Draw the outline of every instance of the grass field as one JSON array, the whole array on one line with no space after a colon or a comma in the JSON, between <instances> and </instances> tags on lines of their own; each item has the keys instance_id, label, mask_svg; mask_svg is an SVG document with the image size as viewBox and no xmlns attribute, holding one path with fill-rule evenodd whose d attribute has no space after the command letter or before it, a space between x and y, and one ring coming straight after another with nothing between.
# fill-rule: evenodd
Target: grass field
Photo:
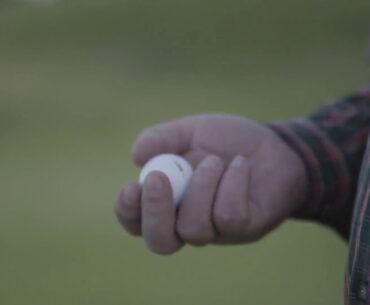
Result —
<instances>
[{"instance_id":1,"label":"grass field","mask_svg":"<svg viewBox=\"0 0 370 305\"><path fill-rule=\"evenodd\" d=\"M147 252L142 242L123 233L116 222L112 207L116 194L123 182L135 178L139 172L131 163L129 153L132 141L141 129L153 123L199 112L225 112L236 113L260 120L282 119L306 114L325 100L351 92L367 80L370 71L365 54L369 25L370 1L318 0L245 1L173 0L80 1L72 0L49 5L31 5L9 2L0 8L0 304L13 305L98 305L190 304L215 305L227 304L280 305L340 305L347 246L332 232L316 225L290 222L256 245L227 248L186 249L173 257L157 257Z\"/></svg>"}]
</instances>

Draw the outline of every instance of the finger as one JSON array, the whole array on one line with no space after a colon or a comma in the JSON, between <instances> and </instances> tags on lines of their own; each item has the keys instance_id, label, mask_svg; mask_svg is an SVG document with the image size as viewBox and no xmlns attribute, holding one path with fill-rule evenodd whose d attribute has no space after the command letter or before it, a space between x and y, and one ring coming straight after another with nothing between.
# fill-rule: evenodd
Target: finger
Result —
<instances>
[{"instance_id":1,"label":"finger","mask_svg":"<svg viewBox=\"0 0 370 305\"><path fill-rule=\"evenodd\" d=\"M182 244L176 235L175 228L176 208L173 200L173 196L171 186L167 176L160 172L151 172L144 182L142 200L142 232L147 245L150 250L158 254L171 254L177 251L181 248Z\"/></svg>"},{"instance_id":2,"label":"finger","mask_svg":"<svg viewBox=\"0 0 370 305\"><path fill-rule=\"evenodd\" d=\"M220 181L223 171L223 162L221 158L212 155L205 158L196 169L179 210L177 226L177 231L181 239L187 243L198 246L205 245L213 241L215 234L214 228L212 222L212 207L219 181Z\"/></svg>"},{"instance_id":3,"label":"finger","mask_svg":"<svg viewBox=\"0 0 370 305\"><path fill-rule=\"evenodd\" d=\"M248 218L245 225L242 229L238 235L217 235L214 244L221 245L234 245L250 243L258 241L269 232L275 228L281 223L281 219L272 219L267 216L268 214L261 206L249 200L248 205Z\"/></svg>"},{"instance_id":4,"label":"finger","mask_svg":"<svg viewBox=\"0 0 370 305\"><path fill-rule=\"evenodd\" d=\"M218 235L215 240L214 244L223 245L233 245L249 243L255 242L261 239L267 233L271 231L275 228L281 223L281 219L269 216L269 214L263 209L261 205L257 204L250 200L247 204L248 206L247 211L248 215L244 226L241 226L242 228L239 233L232 234L226 235L224 232L224 235Z\"/></svg>"},{"instance_id":5,"label":"finger","mask_svg":"<svg viewBox=\"0 0 370 305\"><path fill-rule=\"evenodd\" d=\"M242 156L236 156L230 164L225 173L220 184L213 212L213 217L215 226L220 235L220 236L233 238L245 235L250 216L248 212L248 200L250 169L247 159Z\"/></svg>"},{"instance_id":6,"label":"finger","mask_svg":"<svg viewBox=\"0 0 370 305\"><path fill-rule=\"evenodd\" d=\"M209 156L209 152L204 151L199 149L195 150L192 150L188 152L184 155L183 156L192 166L193 169L197 168L200 163L208 156Z\"/></svg>"},{"instance_id":7,"label":"finger","mask_svg":"<svg viewBox=\"0 0 370 305\"><path fill-rule=\"evenodd\" d=\"M141 209L140 205L141 189L140 185L136 182L129 183L123 188L118 197L115 208L115 211L118 218L123 227L130 233L135 236L141 235Z\"/></svg>"},{"instance_id":8,"label":"finger","mask_svg":"<svg viewBox=\"0 0 370 305\"><path fill-rule=\"evenodd\" d=\"M182 154L189 150L191 145L193 132L196 125L197 117L189 117L186 118L154 126L143 131L134 143L132 151L132 158L136 164L142 166L150 159L158 154L169 153Z\"/></svg>"}]
</instances>

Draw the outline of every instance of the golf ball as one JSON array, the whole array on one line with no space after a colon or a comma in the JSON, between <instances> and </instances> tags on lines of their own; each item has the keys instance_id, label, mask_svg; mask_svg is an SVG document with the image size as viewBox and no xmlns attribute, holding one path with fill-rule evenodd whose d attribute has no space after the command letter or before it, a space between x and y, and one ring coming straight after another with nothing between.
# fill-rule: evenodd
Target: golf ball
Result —
<instances>
[{"instance_id":1,"label":"golf ball","mask_svg":"<svg viewBox=\"0 0 370 305\"><path fill-rule=\"evenodd\" d=\"M139 182L142 186L149 173L154 171L158 171L164 173L168 178L170 182L173 194L174 203L178 206L181 202L193 174L193 169L189 162L183 158L177 155L171 154L163 154L155 157L147 162L140 173Z\"/></svg>"}]
</instances>

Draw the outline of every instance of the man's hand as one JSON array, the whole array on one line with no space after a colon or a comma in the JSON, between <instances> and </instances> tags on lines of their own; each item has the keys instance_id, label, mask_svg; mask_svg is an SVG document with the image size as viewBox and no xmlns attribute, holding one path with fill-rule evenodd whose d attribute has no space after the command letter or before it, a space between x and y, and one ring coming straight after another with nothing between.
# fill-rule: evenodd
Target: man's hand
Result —
<instances>
[{"instance_id":1,"label":"man's hand","mask_svg":"<svg viewBox=\"0 0 370 305\"><path fill-rule=\"evenodd\" d=\"M241 117L228 115L202 115L182 119L148 128L141 133L133 147L132 155L135 163L142 167L150 158L163 153L172 153L184 156L193 166L195 170L192 180L178 211L173 202L170 184L166 176L159 172L150 173L142 187L136 182L128 183L120 193L116 206L116 213L124 228L131 234L143 237L149 249L157 254L173 254L185 244L200 246L208 244L235 244L248 243L258 240L295 212L301 209L306 195L306 179L303 163L295 153L268 127Z\"/></svg>"}]
</instances>

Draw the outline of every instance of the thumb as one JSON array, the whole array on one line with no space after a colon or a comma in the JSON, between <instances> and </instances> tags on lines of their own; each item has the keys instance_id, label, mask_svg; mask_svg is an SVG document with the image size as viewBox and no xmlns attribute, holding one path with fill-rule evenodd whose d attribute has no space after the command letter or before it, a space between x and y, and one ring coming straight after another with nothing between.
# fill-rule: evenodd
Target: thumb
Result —
<instances>
[{"instance_id":1,"label":"thumb","mask_svg":"<svg viewBox=\"0 0 370 305\"><path fill-rule=\"evenodd\" d=\"M197 117L189 117L181 119L157 125L144 130L138 137L135 142L132 149L132 156L133 160L137 165L142 166L150 159L157 155L165 153L184 154L189 150L192 142L194 131L198 121Z\"/></svg>"}]
</instances>

